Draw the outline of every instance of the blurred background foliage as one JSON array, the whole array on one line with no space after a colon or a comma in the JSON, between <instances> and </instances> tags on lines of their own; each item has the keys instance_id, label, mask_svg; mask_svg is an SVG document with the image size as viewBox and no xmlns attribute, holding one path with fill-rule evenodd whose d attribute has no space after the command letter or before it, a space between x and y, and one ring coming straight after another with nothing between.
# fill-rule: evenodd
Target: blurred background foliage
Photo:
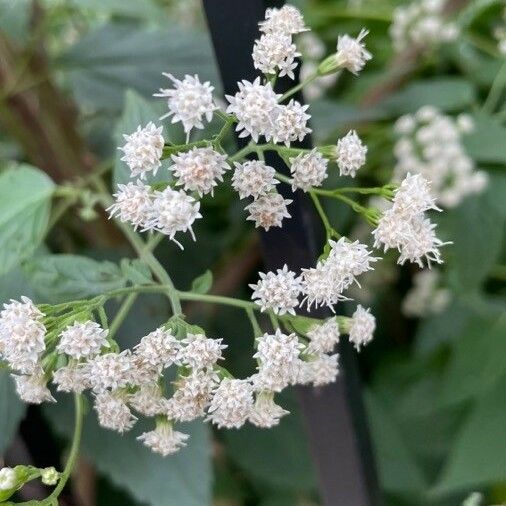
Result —
<instances>
[{"instance_id":1,"label":"blurred background foliage","mask_svg":"<svg viewBox=\"0 0 506 506\"><path fill-rule=\"evenodd\" d=\"M311 104L312 125L317 142L331 142L354 126L369 145L369 160L359 179L365 185L385 184L392 175L395 118L431 103L450 115L466 112L474 116L477 128L466 139L466 151L490 177L486 191L439 215L440 236L454 242L445 251L442 285L451 291L451 302L442 312L421 318L406 318L400 307L416 269L396 266L392 257L366 280L362 297L379 319L375 342L360 354L364 396L386 505L457 505L472 491L482 491L487 505L506 501L506 325L504 230L506 214L506 116L504 106L504 58L499 54L493 32L502 21L502 0L452 1L452 7L461 32L456 41L426 55L394 54L388 32L396 2L384 0L310 0L295 2L330 52L339 33L357 33L363 25L371 31L366 44L375 56L359 79L347 75ZM195 0L0 0L0 162L3 168L19 165L18 178L3 188L0 198L1 300L25 294L44 302L93 295L103 287L121 286L129 277L146 275L134 261L119 263L119 259L132 253L91 202L78 202L70 209L53 208L66 217L46 238L36 236L42 220L52 220L44 189L52 183L29 166L39 167L58 183L81 176L98 167L114 164L112 183L126 177L115 150L121 135L160 115L164 105L151 99L153 92L164 84L163 71L175 74L196 73L221 88L201 7ZM82 459L72 488L63 499L69 504L96 504L196 506L214 505L306 506L319 504L316 480L296 402L287 394L284 405L294 413L273 430L208 431L201 423L189 427L193 442L178 455L161 460L133 440L140 428L123 437L97 428L92 416L87 418ZM203 200L206 219L197 224L198 242L184 241L184 254L168 243L159 250L178 286L189 287L193 279L210 269L214 272L213 292L248 297L247 284L261 265L258 241L230 189L221 186L213 199ZM64 398L55 406L28 409L17 400L8 374L0 370L0 451L9 465L28 460L39 466L58 465L72 427L71 412ZM191 305L184 308L187 316L227 342L227 365L237 374L250 373L251 344L247 322L236 311ZM168 311L164 298L144 295L120 331L125 347L166 319ZM347 209L334 202L326 209L340 232L363 233ZM41 199L37 215L26 215L23 198ZM165 136L176 142L181 139L180 129L165 126ZM21 222L31 236L23 238L11 233ZM29 197L13 192L25 183L31 188ZM492 86L498 96L492 108L486 99ZM17 206L16 223L9 213L14 201Z\"/></svg>"}]
</instances>

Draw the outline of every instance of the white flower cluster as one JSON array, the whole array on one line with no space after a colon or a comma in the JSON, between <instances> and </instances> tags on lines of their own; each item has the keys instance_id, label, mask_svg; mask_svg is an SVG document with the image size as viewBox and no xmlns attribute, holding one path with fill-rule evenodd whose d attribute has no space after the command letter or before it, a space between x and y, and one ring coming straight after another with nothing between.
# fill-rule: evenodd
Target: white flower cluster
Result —
<instances>
[{"instance_id":1,"label":"white flower cluster","mask_svg":"<svg viewBox=\"0 0 506 506\"><path fill-rule=\"evenodd\" d=\"M383 213L376 229L372 232L375 239L374 246L378 248L383 247L383 250L396 249L400 252L398 263L402 265L408 260L423 267L425 259L430 268L431 262L438 263L443 262L439 248L450 243L444 243L436 237L435 230L436 226L426 217L425 212L431 209L440 210L435 203L435 199L430 192L430 183L418 174L414 175L408 174L395 193L392 206Z\"/></svg>"},{"instance_id":2,"label":"white flower cluster","mask_svg":"<svg viewBox=\"0 0 506 506\"><path fill-rule=\"evenodd\" d=\"M402 311L406 316L415 317L421 317L442 312L448 305L451 299L451 293L449 289L440 286L441 273L437 270L433 269L431 270L423 270L417 273L413 277L413 285L404 298L402 305Z\"/></svg>"},{"instance_id":3,"label":"white flower cluster","mask_svg":"<svg viewBox=\"0 0 506 506\"><path fill-rule=\"evenodd\" d=\"M400 117L395 124L395 132L399 137L393 150L397 160L395 168L395 176L399 181L408 173L420 174L431 182L431 188L439 204L445 207L454 207L460 203L464 197L470 194L481 192L487 184L487 173L475 170L474 162L466 153L462 144L462 136L473 130L473 120L468 115L461 115L454 119L443 114L432 106L424 106L414 114Z\"/></svg>"},{"instance_id":4,"label":"white flower cluster","mask_svg":"<svg viewBox=\"0 0 506 506\"><path fill-rule=\"evenodd\" d=\"M338 140L335 149L334 157L339 168L341 176L348 176L355 177L357 172L366 162L367 146L363 145L355 130L351 130L342 138Z\"/></svg>"},{"instance_id":5,"label":"white flower cluster","mask_svg":"<svg viewBox=\"0 0 506 506\"><path fill-rule=\"evenodd\" d=\"M401 51L412 46L422 49L428 49L438 44L455 40L458 35L458 29L456 24L446 19L444 11L445 0L416 0L406 6L399 6L394 10L393 21L390 27L390 35L392 39L395 51Z\"/></svg>"}]
</instances>

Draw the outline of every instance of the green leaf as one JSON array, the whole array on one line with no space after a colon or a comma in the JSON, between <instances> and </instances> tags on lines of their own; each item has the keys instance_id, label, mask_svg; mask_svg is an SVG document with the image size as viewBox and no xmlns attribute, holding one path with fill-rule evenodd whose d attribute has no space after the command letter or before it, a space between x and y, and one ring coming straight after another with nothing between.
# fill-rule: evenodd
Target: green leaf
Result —
<instances>
[{"instance_id":1,"label":"green leaf","mask_svg":"<svg viewBox=\"0 0 506 506\"><path fill-rule=\"evenodd\" d=\"M292 397L282 394L279 398L279 403L292 413L283 418L278 426L267 430L250 426L246 426L237 431L227 431L223 433L229 455L239 466L248 472L251 476L264 482L275 488L305 490L313 490L315 486L315 477L307 445L307 439L300 418L296 413L297 409L296 404Z\"/></svg>"},{"instance_id":2,"label":"green leaf","mask_svg":"<svg viewBox=\"0 0 506 506\"><path fill-rule=\"evenodd\" d=\"M122 105L124 91L129 88L134 89L146 97L151 97L158 88L168 86L169 82L161 72L169 72L180 78L185 74L194 74L198 72L202 80L211 80L214 84L219 82L209 39L206 34L194 30L188 31L171 23L169 30L152 30L132 24L110 23L90 32L80 39L58 62L60 67L68 76L76 98L80 105L88 110L106 109L119 110Z\"/></svg>"},{"instance_id":3,"label":"green leaf","mask_svg":"<svg viewBox=\"0 0 506 506\"><path fill-rule=\"evenodd\" d=\"M13 381L6 369L0 369L0 455L7 448L15 434L18 426L26 411L26 406L19 398L16 393Z\"/></svg>"},{"instance_id":4,"label":"green leaf","mask_svg":"<svg viewBox=\"0 0 506 506\"><path fill-rule=\"evenodd\" d=\"M196 293L200 294L204 294L208 293L212 286L213 280L213 275L210 270L206 270L204 273L193 280L190 291Z\"/></svg>"},{"instance_id":5,"label":"green leaf","mask_svg":"<svg viewBox=\"0 0 506 506\"><path fill-rule=\"evenodd\" d=\"M153 421L138 422L131 432L123 435L98 427L95 412L90 411L85 420L83 434L82 451L102 474L106 476L117 486L128 491L133 497L143 503L158 506L162 504L171 504L179 506L205 506L211 504L211 449L207 427L201 423L183 424L177 428L190 435L187 446L175 455L164 458L152 452L135 438L144 431L153 429ZM73 430L73 410L68 399L60 399L56 405L45 406L44 412L56 431L63 436L70 438Z\"/></svg>"},{"instance_id":6,"label":"green leaf","mask_svg":"<svg viewBox=\"0 0 506 506\"><path fill-rule=\"evenodd\" d=\"M445 495L460 490L473 489L504 480L506 465L506 440L504 433L506 414L506 375L500 381L482 397L476 405L459 434L439 480L432 492L435 496Z\"/></svg>"},{"instance_id":7,"label":"green leaf","mask_svg":"<svg viewBox=\"0 0 506 506\"><path fill-rule=\"evenodd\" d=\"M416 81L408 85L382 103L381 108L396 115L412 112L425 105L430 104L444 111L456 111L468 106L474 101L475 95L475 91L472 85L464 79L460 78L451 78L442 78Z\"/></svg>"},{"instance_id":8,"label":"green leaf","mask_svg":"<svg viewBox=\"0 0 506 506\"><path fill-rule=\"evenodd\" d=\"M457 292L464 290L472 291L477 289L485 279L490 270L496 262L501 251L504 229L504 219L496 207L494 193L498 190L490 185L482 195L469 197L457 208L446 212L441 221L445 239L450 239L454 243L446 247L446 254L454 261L450 262L449 277Z\"/></svg>"},{"instance_id":9,"label":"green leaf","mask_svg":"<svg viewBox=\"0 0 506 506\"><path fill-rule=\"evenodd\" d=\"M444 375L440 392L441 402L447 404L456 403L473 398L480 398L484 393L495 385L506 373L506 364L503 359L506 354L506 317L496 319L484 318L475 318L455 343L453 352Z\"/></svg>"},{"instance_id":10,"label":"green leaf","mask_svg":"<svg viewBox=\"0 0 506 506\"><path fill-rule=\"evenodd\" d=\"M464 137L464 144L469 156L479 163L503 164L506 163L506 129L498 120L486 115L476 115L474 118L475 124L475 128L472 133Z\"/></svg>"},{"instance_id":11,"label":"green leaf","mask_svg":"<svg viewBox=\"0 0 506 506\"><path fill-rule=\"evenodd\" d=\"M24 264L24 270L35 292L44 302L55 303L78 299L88 298L109 291L124 287L127 279L116 264L106 261L100 262L84 256L60 254L43 256L32 259Z\"/></svg>"},{"instance_id":12,"label":"green leaf","mask_svg":"<svg viewBox=\"0 0 506 506\"><path fill-rule=\"evenodd\" d=\"M42 172L28 165L22 165L16 168L8 169L0 175L0 274L7 272L20 262L30 257L41 243L45 235L50 213L50 203L54 185L52 181Z\"/></svg>"},{"instance_id":13,"label":"green leaf","mask_svg":"<svg viewBox=\"0 0 506 506\"><path fill-rule=\"evenodd\" d=\"M366 407L368 412L373 444L377 458L381 485L387 491L400 491L422 492L426 487L425 480L417 464L406 443L402 438L398 427L389 412L372 392L366 391L365 399Z\"/></svg>"},{"instance_id":14,"label":"green leaf","mask_svg":"<svg viewBox=\"0 0 506 506\"><path fill-rule=\"evenodd\" d=\"M135 285L142 285L151 284L153 281L152 273L147 265L139 259L122 259L120 263L120 267L122 272L126 279L130 281Z\"/></svg>"}]
</instances>

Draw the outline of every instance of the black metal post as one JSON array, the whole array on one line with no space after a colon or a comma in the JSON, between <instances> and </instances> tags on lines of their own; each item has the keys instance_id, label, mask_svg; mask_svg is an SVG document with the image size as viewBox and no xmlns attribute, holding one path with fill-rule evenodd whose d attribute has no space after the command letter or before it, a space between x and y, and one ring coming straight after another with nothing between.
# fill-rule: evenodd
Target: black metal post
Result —
<instances>
[{"instance_id":1,"label":"black metal post","mask_svg":"<svg viewBox=\"0 0 506 506\"><path fill-rule=\"evenodd\" d=\"M320 495L325 506L375 506L380 504L380 497L354 354L349 344L346 340L340 345L341 373L336 383L319 389L298 387L297 394L308 432L312 454L320 486ZM251 56L254 41L258 36L258 22L264 18L266 8L274 4L265 0L203 0L204 6L225 93L236 94L238 81L245 79L252 81L259 73L253 67ZM322 229L309 199L301 192L292 193L288 185L279 185L279 192L294 202L288 207L292 218L284 220L282 229L277 228L261 234L264 259L268 269L280 268L285 263L294 270L313 265L321 250L323 239ZM266 160L268 164L283 172L287 170L281 159L272 153L267 153ZM281 78L276 86L276 91L283 92L293 86L295 82ZM307 136L302 146L309 147L312 141ZM238 140L239 144L243 144L244 140Z\"/></svg>"}]
</instances>

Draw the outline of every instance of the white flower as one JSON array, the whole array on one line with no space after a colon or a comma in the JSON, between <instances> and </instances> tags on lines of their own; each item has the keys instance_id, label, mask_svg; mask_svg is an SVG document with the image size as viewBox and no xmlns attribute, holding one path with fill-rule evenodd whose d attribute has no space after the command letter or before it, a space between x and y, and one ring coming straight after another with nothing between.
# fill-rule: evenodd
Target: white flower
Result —
<instances>
[{"instance_id":1,"label":"white flower","mask_svg":"<svg viewBox=\"0 0 506 506\"><path fill-rule=\"evenodd\" d=\"M458 34L457 26L453 23L445 19L444 6L444 2L437 0L416 0L405 6L395 7L393 15L393 21L390 27L390 35L392 39L395 50L399 52L404 50L413 46L420 50L425 50L443 42L449 42L455 39Z\"/></svg>"},{"instance_id":2,"label":"white flower","mask_svg":"<svg viewBox=\"0 0 506 506\"><path fill-rule=\"evenodd\" d=\"M206 371L200 370L189 375L179 377L174 384L176 388L173 396L164 403L165 413L171 419L182 421L190 421L200 417L204 416L206 409L211 401L213 391L219 383L219 379L217 374L211 371Z\"/></svg>"},{"instance_id":3,"label":"white flower","mask_svg":"<svg viewBox=\"0 0 506 506\"><path fill-rule=\"evenodd\" d=\"M339 365L338 363L339 355L337 354L330 355L323 353L318 355L316 359L311 360L307 362L303 362L301 366L300 383L305 384L311 383L315 386L323 386L335 382L336 379L339 372Z\"/></svg>"},{"instance_id":4,"label":"white flower","mask_svg":"<svg viewBox=\"0 0 506 506\"><path fill-rule=\"evenodd\" d=\"M379 259L372 257L366 246L356 241L352 243L343 237L337 241L329 241L330 251L327 258L318 262L316 268L302 269L302 290L305 295L304 301L306 301L309 309L313 304L317 306L325 305L331 309L338 301L347 300L341 293L354 282L358 283L356 277L363 273L373 269L371 264Z\"/></svg>"},{"instance_id":5,"label":"white flower","mask_svg":"<svg viewBox=\"0 0 506 506\"><path fill-rule=\"evenodd\" d=\"M53 372L53 382L57 387L57 391L81 393L86 389L89 388L86 375L83 367L76 364L69 365L71 364L59 368Z\"/></svg>"},{"instance_id":6,"label":"white flower","mask_svg":"<svg viewBox=\"0 0 506 506\"><path fill-rule=\"evenodd\" d=\"M182 122L185 133L189 134L193 128L202 129L204 128L203 120L211 121L213 113L218 107L214 104L212 94L214 87L208 82L201 83L198 76L185 75L184 80L179 80L167 72L162 74L169 78L174 84L174 89L161 89L153 96L167 98L169 112L160 118L161 119L172 116L172 123Z\"/></svg>"},{"instance_id":7,"label":"white flower","mask_svg":"<svg viewBox=\"0 0 506 506\"><path fill-rule=\"evenodd\" d=\"M218 360L222 359L222 350L228 347L222 343L222 339L212 339L208 338L204 335L198 334L187 334L187 337L181 342L186 346L179 351L178 360L187 366L195 370L208 368L212 368L216 364Z\"/></svg>"},{"instance_id":8,"label":"white flower","mask_svg":"<svg viewBox=\"0 0 506 506\"><path fill-rule=\"evenodd\" d=\"M164 456L164 457L178 452L182 448L186 446L189 435L178 431L174 430L171 423L167 422L157 424L156 429L152 431L141 434L137 439L141 441L154 452Z\"/></svg>"},{"instance_id":9,"label":"white flower","mask_svg":"<svg viewBox=\"0 0 506 506\"><path fill-rule=\"evenodd\" d=\"M126 184L118 184L118 191L113 195L115 199L115 203L107 208L110 218L116 217L122 222L126 222L132 224L135 230L140 227L144 228L152 210L153 202L153 195L150 187L138 180L134 183L130 182Z\"/></svg>"},{"instance_id":10,"label":"white flower","mask_svg":"<svg viewBox=\"0 0 506 506\"><path fill-rule=\"evenodd\" d=\"M0 491L5 491L13 489L17 486L17 478L15 470L9 467L3 467L0 471Z\"/></svg>"},{"instance_id":11,"label":"white flower","mask_svg":"<svg viewBox=\"0 0 506 506\"><path fill-rule=\"evenodd\" d=\"M349 339L353 344L357 351L360 351L361 346L367 345L373 338L373 336L376 326L376 321L374 316L370 313L370 309L365 309L360 305L358 305L356 310L352 316L349 333Z\"/></svg>"},{"instance_id":12,"label":"white flower","mask_svg":"<svg viewBox=\"0 0 506 506\"><path fill-rule=\"evenodd\" d=\"M228 428L239 428L247 421L253 407L253 388L250 382L246 380L224 378L214 393L211 403L208 409L208 419L219 428L223 427Z\"/></svg>"},{"instance_id":13,"label":"white flower","mask_svg":"<svg viewBox=\"0 0 506 506\"><path fill-rule=\"evenodd\" d=\"M168 367L175 362L181 348L181 343L170 331L162 328L158 328L142 338L138 344L134 348L135 355L139 357L143 363L150 366L159 371Z\"/></svg>"},{"instance_id":14,"label":"white flower","mask_svg":"<svg viewBox=\"0 0 506 506\"><path fill-rule=\"evenodd\" d=\"M260 197L244 208L249 211L249 215L247 219L255 222L255 227L261 227L268 231L272 227L280 227L282 223L283 218L290 218L291 216L286 207L293 201L289 199L284 199L279 193L269 193Z\"/></svg>"},{"instance_id":15,"label":"white flower","mask_svg":"<svg viewBox=\"0 0 506 506\"><path fill-rule=\"evenodd\" d=\"M40 404L43 402L56 402L51 393L47 387L47 381L43 371L42 370L38 370L30 375L13 375L16 386L16 391L19 396L24 402L34 404Z\"/></svg>"},{"instance_id":16,"label":"white flower","mask_svg":"<svg viewBox=\"0 0 506 506\"><path fill-rule=\"evenodd\" d=\"M149 223L149 228L153 228L167 236L182 248L179 242L175 240L175 233L190 231L191 236L195 240L192 226L195 220L202 217L199 211L200 207L200 203L183 191L177 191L167 186L165 190L155 192L151 215Z\"/></svg>"},{"instance_id":17,"label":"white flower","mask_svg":"<svg viewBox=\"0 0 506 506\"><path fill-rule=\"evenodd\" d=\"M430 182L418 174L412 175L408 173L398 189L395 190L394 201L394 206L399 213L407 216L411 216L422 213L431 209L440 210L435 203L435 199L432 195L430 189Z\"/></svg>"},{"instance_id":18,"label":"white flower","mask_svg":"<svg viewBox=\"0 0 506 506\"><path fill-rule=\"evenodd\" d=\"M298 299L301 289L301 285L300 278L293 272L289 270L286 263L282 269L278 269L276 273L272 272L263 273L259 273L260 279L257 284L249 284L253 290L252 299L260 306L262 311L272 309L274 313L282 315L288 312L295 315L295 309L298 305Z\"/></svg>"},{"instance_id":19,"label":"white flower","mask_svg":"<svg viewBox=\"0 0 506 506\"><path fill-rule=\"evenodd\" d=\"M413 286L406 295L402 304L402 310L405 315L413 317L420 317L441 312L446 308L451 298L451 293L448 289L439 287L440 278L441 276L439 271L434 269L430 270L426 269L416 273L413 277Z\"/></svg>"},{"instance_id":20,"label":"white flower","mask_svg":"<svg viewBox=\"0 0 506 506\"><path fill-rule=\"evenodd\" d=\"M164 409L164 400L160 386L156 383L150 383L139 386L139 389L128 397L128 404L137 412L145 416L151 417L163 413Z\"/></svg>"},{"instance_id":21,"label":"white flower","mask_svg":"<svg viewBox=\"0 0 506 506\"><path fill-rule=\"evenodd\" d=\"M95 395L94 405L100 426L112 430L122 433L129 431L135 423L137 418L133 416L124 400L124 396L118 393L103 392Z\"/></svg>"},{"instance_id":22,"label":"white flower","mask_svg":"<svg viewBox=\"0 0 506 506\"><path fill-rule=\"evenodd\" d=\"M250 135L256 143L260 136L265 136L268 141L271 137L274 120L279 108L278 104L278 100L281 96L274 92L270 83L262 85L260 81L260 77L257 77L253 83L244 80L238 83L239 90L234 96L226 95L229 105L226 112L230 114L235 114L238 120L236 130L240 132L239 137L245 137Z\"/></svg>"},{"instance_id":23,"label":"white flower","mask_svg":"<svg viewBox=\"0 0 506 506\"><path fill-rule=\"evenodd\" d=\"M257 339L257 352L252 356L259 361L259 372L254 378L254 385L257 390L261 390L280 391L290 384L295 383L299 373L301 362L299 357L300 353L305 346L300 343L296 334L283 334L278 328L274 334L265 334Z\"/></svg>"},{"instance_id":24,"label":"white flower","mask_svg":"<svg viewBox=\"0 0 506 506\"><path fill-rule=\"evenodd\" d=\"M238 192L241 199L249 197L257 198L261 195L264 195L273 189L278 182L275 177L275 169L267 165L262 160L251 160L241 163L235 162L234 172L232 178L232 187Z\"/></svg>"},{"instance_id":25,"label":"white flower","mask_svg":"<svg viewBox=\"0 0 506 506\"><path fill-rule=\"evenodd\" d=\"M43 315L28 297L22 296L20 301L12 300L8 303L4 304L3 309L0 313L0 352L9 364L11 368L25 374L31 374L37 370L39 357L45 349L45 339L46 329L42 321Z\"/></svg>"},{"instance_id":26,"label":"white flower","mask_svg":"<svg viewBox=\"0 0 506 506\"><path fill-rule=\"evenodd\" d=\"M305 27L303 16L297 8L288 4L280 8L267 8L265 14L265 20L259 23L260 31L267 33L279 33L289 35L295 34L309 30L309 29Z\"/></svg>"},{"instance_id":27,"label":"white flower","mask_svg":"<svg viewBox=\"0 0 506 506\"><path fill-rule=\"evenodd\" d=\"M351 130L342 138L338 140L335 149L335 156L337 164L340 170L340 175L355 177L356 173L366 162L367 146L363 145L355 130Z\"/></svg>"},{"instance_id":28,"label":"white flower","mask_svg":"<svg viewBox=\"0 0 506 506\"><path fill-rule=\"evenodd\" d=\"M338 37L336 52L335 56L339 67L344 67L352 73L357 74L362 70L366 62L372 58L371 53L366 50L365 45L362 41L368 34L368 30L362 29L356 39L346 34Z\"/></svg>"},{"instance_id":29,"label":"white flower","mask_svg":"<svg viewBox=\"0 0 506 506\"><path fill-rule=\"evenodd\" d=\"M304 191L308 191L311 188L321 186L322 182L327 178L327 168L328 162L316 148L308 153L302 153L294 158L289 158L290 164L290 169L293 178L292 189L300 188Z\"/></svg>"},{"instance_id":30,"label":"white flower","mask_svg":"<svg viewBox=\"0 0 506 506\"><path fill-rule=\"evenodd\" d=\"M300 56L296 49L295 43L293 44L291 36L279 32L265 33L255 42L252 55L253 59L254 67L258 69L265 74L275 74L279 71L279 77L286 75L294 80L294 75L293 71L297 65L296 57Z\"/></svg>"},{"instance_id":31,"label":"white flower","mask_svg":"<svg viewBox=\"0 0 506 506\"><path fill-rule=\"evenodd\" d=\"M307 353L328 353L332 352L339 341L340 334L339 327L335 318L330 318L322 324L313 326L308 332L307 335L310 340L310 342L306 350Z\"/></svg>"},{"instance_id":32,"label":"white flower","mask_svg":"<svg viewBox=\"0 0 506 506\"><path fill-rule=\"evenodd\" d=\"M208 193L213 194L213 190L219 181L223 181L223 174L229 167L226 161L227 156L221 154L209 147L200 148L195 147L188 151L180 153L171 157L174 164L171 168L177 180L177 184L183 186L184 190L195 191L201 196Z\"/></svg>"},{"instance_id":33,"label":"white flower","mask_svg":"<svg viewBox=\"0 0 506 506\"><path fill-rule=\"evenodd\" d=\"M306 112L308 105L303 105L293 99L286 105L279 105L272 130L272 138L275 143L283 143L288 147L292 141L302 141L311 130L307 125L307 121L312 117Z\"/></svg>"},{"instance_id":34,"label":"white flower","mask_svg":"<svg viewBox=\"0 0 506 506\"><path fill-rule=\"evenodd\" d=\"M126 142L125 146L117 148L124 154L121 160L126 162L131 172L131 177L139 177L143 180L147 173L152 171L154 176L161 165L160 160L163 152L164 140L162 134L163 126L157 128L154 123L150 122L143 128L139 125L137 130L131 134L123 136Z\"/></svg>"},{"instance_id":35,"label":"white flower","mask_svg":"<svg viewBox=\"0 0 506 506\"><path fill-rule=\"evenodd\" d=\"M95 392L101 393L108 389L114 390L125 387L131 382L132 376L132 356L130 350L126 350L120 353L108 353L94 357L84 366L87 383L89 383Z\"/></svg>"},{"instance_id":36,"label":"white flower","mask_svg":"<svg viewBox=\"0 0 506 506\"><path fill-rule=\"evenodd\" d=\"M263 428L270 428L279 424L280 418L290 413L275 403L273 398L274 394L271 392L259 392L256 396L255 404L249 416L249 421L255 426Z\"/></svg>"},{"instance_id":37,"label":"white flower","mask_svg":"<svg viewBox=\"0 0 506 506\"><path fill-rule=\"evenodd\" d=\"M107 330L102 329L95 321L76 322L66 327L61 333L59 342L56 348L60 353L64 353L73 358L78 359L98 354L102 347L107 346Z\"/></svg>"},{"instance_id":38,"label":"white flower","mask_svg":"<svg viewBox=\"0 0 506 506\"><path fill-rule=\"evenodd\" d=\"M470 132L473 127L473 120L467 115L460 115L455 119L444 115L432 106L424 106L413 115L405 115L398 120L395 130L399 137L394 148L394 153L397 161L394 176L396 180L400 180L410 173L418 174L431 182L431 190L438 204L447 207L455 207L469 194L482 192L487 183L486 172L475 170L475 165L472 159L467 155L462 142L462 136ZM412 123L410 129L402 128L408 122Z\"/></svg>"}]
</instances>

